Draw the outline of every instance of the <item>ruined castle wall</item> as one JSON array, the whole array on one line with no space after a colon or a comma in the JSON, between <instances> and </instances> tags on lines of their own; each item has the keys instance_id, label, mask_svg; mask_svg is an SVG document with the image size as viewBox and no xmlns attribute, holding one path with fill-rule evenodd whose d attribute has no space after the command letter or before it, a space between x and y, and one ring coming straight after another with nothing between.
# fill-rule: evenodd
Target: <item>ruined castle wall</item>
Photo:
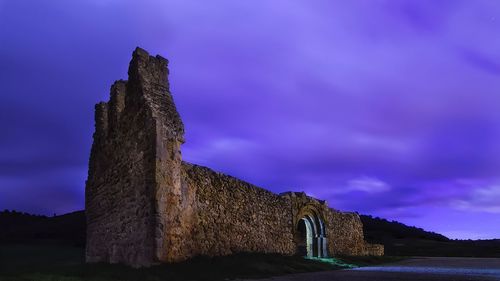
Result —
<instances>
[{"instance_id":1,"label":"ruined castle wall","mask_svg":"<svg viewBox=\"0 0 500 281\"><path fill-rule=\"evenodd\" d=\"M290 255L297 253L298 246L297 231L298 221L306 215L313 215L324 222L329 255L344 255L383 254L383 246L366 244L363 239L362 225L359 216L353 213L343 213L330 209L326 203L307 196L303 193L291 192L279 195L232 177L198 166L182 162L181 145L184 141L184 128L169 90L167 60L158 56L154 57L138 47L134 52L128 73L129 81L117 81L111 88L110 100L96 105L94 138L89 165L89 173L86 185L86 204L87 228L86 261L120 263L136 266L147 266L161 262L176 262L200 255L216 256L242 252L277 253Z\"/></svg>"},{"instance_id":2,"label":"ruined castle wall","mask_svg":"<svg viewBox=\"0 0 500 281\"><path fill-rule=\"evenodd\" d=\"M295 245L293 241L292 220L290 209L290 200L253 185L229 176L211 170L207 168L186 163L183 166L183 184L185 188L191 190L196 194L194 226L191 239L192 243L191 247L193 255L207 255L211 256L224 255L241 252L279 253L290 255L295 253Z\"/></svg>"},{"instance_id":3,"label":"ruined castle wall","mask_svg":"<svg viewBox=\"0 0 500 281\"><path fill-rule=\"evenodd\" d=\"M154 222L150 219L154 212L152 203L154 199L152 191L154 170L151 164L154 159L154 135L147 132L153 132L149 126L145 126L148 112L144 111L134 112L125 107L126 82L121 81L112 86L111 102L107 103L101 103L96 106L96 128L90 161L89 175L86 186L87 247L86 254L87 262L109 262L114 263L121 262L131 264L142 264L146 260L150 260L154 250L153 237Z\"/></svg>"},{"instance_id":4,"label":"ruined castle wall","mask_svg":"<svg viewBox=\"0 0 500 281\"><path fill-rule=\"evenodd\" d=\"M178 251L178 240L184 236L178 220L183 216L180 204L181 199L180 178L181 165L180 146L183 141L183 126L169 92L167 61L160 57L149 56L144 50L136 49L129 67L129 81L117 81L111 89L110 102L96 104L95 132L89 165L89 172L86 189L87 242L86 249L86 261L91 262L100 262L123 263L136 266L150 265L159 261L175 261Z\"/></svg>"},{"instance_id":5,"label":"ruined castle wall","mask_svg":"<svg viewBox=\"0 0 500 281\"><path fill-rule=\"evenodd\" d=\"M341 212L330 208L326 217L327 221L329 237L329 244L328 246L330 255L335 256L358 256L362 255L367 256L384 256L384 245L366 243L364 239L363 226L360 218L357 213L347 212Z\"/></svg>"},{"instance_id":6,"label":"ruined castle wall","mask_svg":"<svg viewBox=\"0 0 500 281\"><path fill-rule=\"evenodd\" d=\"M357 214L353 213L345 213L330 209L327 216L329 237L329 251L331 255L345 255L350 256L363 255L365 251L365 246L364 237L361 220Z\"/></svg>"},{"instance_id":7,"label":"ruined castle wall","mask_svg":"<svg viewBox=\"0 0 500 281\"><path fill-rule=\"evenodd\" d=\"M299 220L308 214L313 214L317 216L324 222L327 241L328 256L344 255L348 256L363 255L366 250L361 220L357 214L340 212L336 210L329 208L326 201L320 200L307 196L302 192L289 192L283 195L291 199L292 208L291 209L295 227Z\"/></svg>"},{"instance_id":8,"label":"ruined castle wall","mask_svg":"<svg viewBox=\"0 0 500 281\"><path fill-rule=\"evenodd\" d=\"M194 207L190 211L192 215L190 220L191 230L191 236L187 237L184 246L188 256L206 255L210 256L225 255L241 252L279 253L289 255L296 254L297 246L294 237L298 221L307 214L314 213L320 217L325 223L328 252L329 256L344 255L350 256L359 255L379 255L382 250L378 245L367 244L364 240L362 224L358 215L354 213L345 213L330 209L325 201L318 200L301 193L290 192L283 195L278 195L233 177L218 173L210 169L183 162L183 189L190 198L194 198Z\"/></svg>"}]
</instances>

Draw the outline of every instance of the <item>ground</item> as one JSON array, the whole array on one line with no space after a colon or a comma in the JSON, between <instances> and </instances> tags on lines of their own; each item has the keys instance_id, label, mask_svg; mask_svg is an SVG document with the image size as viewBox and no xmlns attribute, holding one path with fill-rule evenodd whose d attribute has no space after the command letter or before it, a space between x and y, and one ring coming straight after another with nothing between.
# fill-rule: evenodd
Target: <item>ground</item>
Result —
<instances>
[{"instance_id":1,"label":"ground","mask_svg":"<svg viewBox=\"0 0 500 281\"><path fill-rule=\"evenodd\" d=\"M402 280L406 281L467 280L493 280L500 281L500 258L412 258L376 257L346 257L339 259L322 261L276 255L244 254L228 257L206 258L196 258L188 262L137 269L119 265L99 264L88 265L83 262L84 250L80 247L58 242L50 243L0 244L0 281L96 281L139 280L143 281L154 280L222 280L258 278L262 280L284 281L288 280L299 281L303 280L356 281L360 280L381 281Z\"/></svg>"},{"instance_id":2,"label":"ground","mask_svg":"<svg viewBox=\"0 0 500 281\"><path fill-rule=\"evenodd\" d=\"M142 281L157 280L225 280L239 278L260 278L278 275L341 269L352 265L375 264L394 259L385 257L363 258L356 257L345 259L343 264L306 259L301 257L294 257L270 254L242 254L225 257L208 258L199 257L186 262L156 266L149 268L135 269L121 265L99 264L84 264L84 248L56 242L50 243L35 243L12 244L0 243L0 281L79 281L83 280L92 281L138 280Z\"/></svg>"},{"instance_id":3,"label":"ground","mask_svg":"<svg viewBox=\"0 0 500 281\"><path fill-rule=\"evenodd\" d=\"M398 280L410 281L488 281L500 280L500 258L441 258L434 257L430 258L413 258L383 265L375 266L360 267L352 269L296 274L259 280L264 281L307 281L311 280L320 281L360 281L364 280L377 281L400 281Z\"/></svg>"}]
</instances>

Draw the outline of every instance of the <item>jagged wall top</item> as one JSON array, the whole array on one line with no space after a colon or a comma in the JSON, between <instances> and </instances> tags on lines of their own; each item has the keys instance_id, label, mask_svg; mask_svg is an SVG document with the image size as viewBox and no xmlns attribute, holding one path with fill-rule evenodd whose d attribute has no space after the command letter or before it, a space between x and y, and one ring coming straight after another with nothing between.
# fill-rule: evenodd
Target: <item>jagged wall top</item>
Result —
<instances>
[{"instance_id":1,"label":"jagged wall top","mask_svg":"<svg viewBox=\"0 0 500 281\"><path fill-rule=\"evenodd\" d=\"M121 128L120 119L123 114L134 115L140 112L144 112L154 119L166 135L166 139L174 139L183 143L184 141L184 126L176 107L170 91L168 77L169 73L168 66L168 60L160 56L150 56L147 51L137 47L134 51L129 65L128 74L128 81L123 80L119 80L114 83L111 88L109 102L101 102L97 104L95 110L96 133L94 137L98 140L104 140L108 134L112 135L118 130L127 130L127 128Z\"/></svg>"},{"instance_id":2,"label":"jagged wall top","mask_svg":"<svg viewBox=\"0 0 500 281\"><path fill-rule=\"evenodd\" d=\"M184 125L177 110L170 91L168 77L169 73L168 66L168 60L160 56L150 56L148 52L138 47L133 52L128 72L129 78L127 85L127 89L126 106L141 106L144 102L152 109L153 117L160 118L162 124L168 133L168 137L174 138L184 143Z\"/></svg>"}]
</instances>

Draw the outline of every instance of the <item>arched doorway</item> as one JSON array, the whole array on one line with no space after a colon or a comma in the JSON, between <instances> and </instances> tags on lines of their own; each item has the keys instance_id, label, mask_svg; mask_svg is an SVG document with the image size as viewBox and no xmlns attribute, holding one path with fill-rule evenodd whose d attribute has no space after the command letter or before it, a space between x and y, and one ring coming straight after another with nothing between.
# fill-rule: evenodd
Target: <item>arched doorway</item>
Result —
<instances>
[{"instance_id":1,"label":"arched doorway","mask_svg":"<svg viewBox=\"0 0 500 281\"><path fill-rule=\"evenodd\" d=\"M301 218L298 223L297 230L298 237L297 242L298 254L302 256L313 257L313 230L311 224L311 222L306 218Z\"/></svg>"},{"instance_id":2,"label":"arched doorway","mask_svg":"<svg viewBox=\"0 0 500 281\"><path fill-rule=\"evenodd\" d=\"M327 242L324 223L322 219L313 212L308 212L305 214L301 215L298 221L296 227L295 239L297 247L297 254L302 256L311 257L328 257L327 248Z\"/></svg>"}]
</instances>

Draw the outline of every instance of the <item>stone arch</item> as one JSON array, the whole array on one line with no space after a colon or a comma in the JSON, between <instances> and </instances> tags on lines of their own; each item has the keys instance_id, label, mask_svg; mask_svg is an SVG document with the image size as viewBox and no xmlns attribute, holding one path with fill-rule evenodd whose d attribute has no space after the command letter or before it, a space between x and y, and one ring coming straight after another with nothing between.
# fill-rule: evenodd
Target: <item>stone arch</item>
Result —
<instances>
[{"instance_id":1,"label":"stone arch","mask_svg":"<svg viewBox=\"0 0 500 281\"><path fill-rule=\"evenodd\" d=\"M307 205L300 210L295 218L294 232L294 238L296 245L296 252L300 255L310 257L328 257L327 246L326 230L323 216L313 206Z\"/></svg>"}]
</instances>

